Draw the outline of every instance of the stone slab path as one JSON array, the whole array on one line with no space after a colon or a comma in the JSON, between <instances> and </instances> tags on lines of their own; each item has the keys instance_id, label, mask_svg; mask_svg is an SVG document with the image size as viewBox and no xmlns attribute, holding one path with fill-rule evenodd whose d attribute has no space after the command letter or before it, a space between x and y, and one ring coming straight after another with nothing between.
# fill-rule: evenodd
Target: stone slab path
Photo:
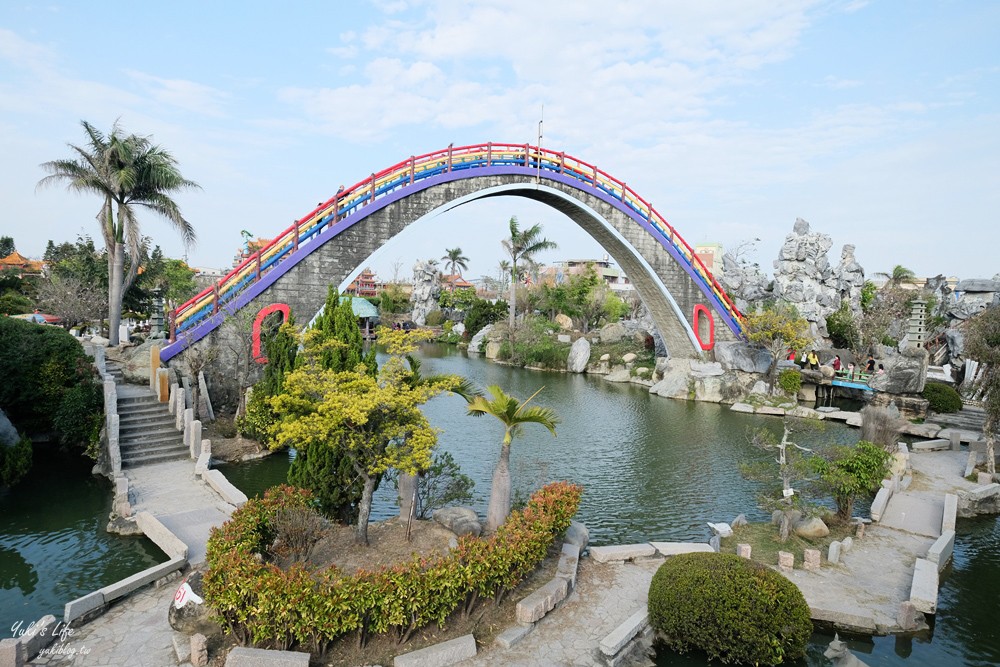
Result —
<instances>
[{"instance_id":1,"label":"stone slab path","mask_svg":"<svg viewBox=\"0 0 1000 667\"><path fill-rule=\"evenodd\" d=\"M659 558L644 559L633 563L597 563L588 557L580 560L577 587L558 608L546 615L526 637L508 650L496 646L481 648L478 656L460 663L464 666L493 667L597 667L605 664L599 657L599 641L646 603L649 585L653 575L665 559Z\"/></svg>"},{"instance_id":2,"label":"stone slab path","mask_svg":"<svg viewBox=\"0 0 1000 667\"><path fill-rule=\"evenodd\" d=\"M28 664L49 667L119 666L140 667L167 667L178 664L173 645L173 632L167 621L167 610L178 584L178 579L158 588L146 589L115 604L103 615L78 628L64 642L53 644L54 649L62 649L61 653L41 655ZM235 508L223 501L210 487L194 475L194 461L181 460L137 467L124 471L129 480L130 498L134 511L149 511L189 547L189 562L196 564L204 561L206 544L211 527L221 525Z\"/></svg>"}]
</instances>

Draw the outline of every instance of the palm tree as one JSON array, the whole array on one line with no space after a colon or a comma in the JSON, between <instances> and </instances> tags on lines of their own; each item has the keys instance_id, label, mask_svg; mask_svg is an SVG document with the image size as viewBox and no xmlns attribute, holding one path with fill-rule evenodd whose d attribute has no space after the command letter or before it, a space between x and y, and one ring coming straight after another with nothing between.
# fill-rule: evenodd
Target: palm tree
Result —
<instances>
[{"instance_id":1,"label":"palm tree","mask_svg":"<svg viewBox=\"0 0 1000 667\"><path fill-rule=\"evenodd\" d=\"M516 285L519 274L518 261L533 259L533 255L541 251L558 247L556 243L541 237L541 224L536 224L525 230L520 230L516 216L512 216L509 221L510 237L502 241L502 245L509 255L511 260L511 277L509 311L509 327L512 336L515 327L516 305Z\"/></svg>"},{"instance_id":2,"label":"palm tree","mask_svg":"<svg viewBox=\"0 0 1000 667\"><path fill-rule=\"evenodd\" d=\"M913 271L901 265L896 265L891 274L883 272L877 272L876 275L886 278L890 287L899 287L902 283L911 281L916 277Z\"/></svg>"},{"instance_id":3,"label":"palm tree","mask_svg":"<svg viewBox=\"0 0 1000 667\"><path fill-rule=\"evenodd\" d=\"M181 235L187 248L194 243L195 235L192 226L183 217L177 204L169 195L176 191L200 187L195 183L183 178L172 155L146 137L125 134L116 121L109 134L105 135L86 121L81 121L88 140L83 147L69 144L75 158L50 161L40 166L50 174L38 182L39 187L65 182L70 191L96 194L104 200L97 217L107 250L109 281L109 340L111 345L118 345L123 296L136 277L145 241L136 214L136 206L144 207L164 216ZM127 255L130 259L127 275L124 268Z\"/></svg>"},{"instance_id":4,"label":"palm tree","mask_svg":"<svg viewBox=\"0 0 1000 667\"><path fill-rule=\"evenodd\" d=\"M462 276L462 270L468 270L467 266L468 258L462 255L461 248L457 247L452 249L446 249L446 255L440 259L445 260L445 266L448 267L449 275L455 275L457 271L459 276Z\"/></svg>"},{"instance_id":5,"label":"palm tree","mask_svg":"<svg viewBox=\"0 0 1000 667\"><path fill-rule=\"evenodd\" d=\"M507 281L511 279L511 270L512 268L510 262L506 260L500 260L498 267L498 271L499 281L501 286L506 286Z\"/></svg>"},{"instance_id":6,"label":"palm tree","mask_svg":"<svg viewBox=\"0 0 1000 667\"><path fill-rule=\"evenodd\" d=\"M487 531L494 531L505 521L510 512L511 500L511 480L509 468L510 446L513 438L519 435L524 424L536 423L545 427L555 436L555 426L561 421L551 408L541 407L526 407L540 392L541 388L525 401L520 402L515 397L508 395L496 384L487 388L492 398L488 400L482 396L473 397L468 406L469 414L475 416L490 415L495 417L503 424L505 429L499 461L494 471L487 514Z\"/></svg>"}]
</instances>

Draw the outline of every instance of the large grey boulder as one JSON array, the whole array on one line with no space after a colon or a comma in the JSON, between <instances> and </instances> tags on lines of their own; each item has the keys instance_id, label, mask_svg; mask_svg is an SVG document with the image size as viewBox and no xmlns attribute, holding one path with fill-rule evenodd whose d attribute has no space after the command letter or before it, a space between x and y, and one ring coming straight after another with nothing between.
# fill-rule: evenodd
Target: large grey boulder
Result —
<instances>
[{"instance_id":1,"label":"large grey boulder","mask_svg":"<svg viewBox=\"0 0 1000 667\"><path fill-rule=\"evenodd\" d=\"M14 446L19 440L19 434L2 409L0 409L0 445L5 446Z\"/></svg>"},{"instance_id":2,"label":"large grey boulder","mask_svg":"<svg viewBox=\"0 0 1000 667\"><path fill-rule=\"evenodd\" d=\"M877 391L893 394L917 394L923 391L926 381L928 362L928 352L923 348L910 347L903 350L900 355L889 358L885 363L885 373L873 376L867 384Z\"/></svg>"},{"instance_id":3,"label":"large grey boulder","mask_svg":"<svg viewBox=\"0 0 1000 667\"><path fill-rule=\"evenodd\" d=\"M585 337L581 337L573 343L568 354L567 363L567 371L573 373L581 373L585 371L590 360L591 352L591 342Z\"/></svg>"},{"instance_id":4,"label":"large grey boulder","mask_svg":"<svg viewBox=\"0 0 1000 667\"><path fill-rule=\"evenodd\" d=\"M954 360L964 357L964 333L959 328L950 328L945 330L944 335L948 348L949 358Z\"/></svg>"},{"instance_id":5,"label":"large grey boulder","mask_svg":"<svg viewBox=\"0 0 1000 667\"><path fill-rule=\"evenodd\" d=\"M214 612L204 601L203 577L204 571L200 569L193 572L184 579L178 587L178 591L186 587L186 595L175 594L169 605L167 619L169 624L175 631L190 635L200 633L209 637L222 634L222 628L212 619ZM177 601L183 597L184 604L178 608Z\"/></svg>"},{"instance_id":6,"label":"large grey boulder","mask_svg":"<svg viewBox=\"0 0 1000 667\"><path fill-rule=\"evenodd\" d=\"M616 368L603 377L605 380L611 382L620 383L629 382L631 379L631 374L629 370L625 368Z\"/></svg>"},{"instance_id":7,"label":"large grey boulder","mask_svg":"<svg viewBox=\"0 0 1000 667\"><path fill-rule=\"evenodd\" d=\"M449 507L435 510L432 516L434 521L458 535L468 535L479 536L482 531L482 527L474 510L467 507Z\"/></svg>"},{"instance_id":8,"label":"large grey boulder","mask_svg":"<svg viewBox=\"0 0 1000 667\"><path fill-rule=\"evenodd\" d=\"M122 348L108 348L107 358L119 362L125 381L129 383L146 385L149 381L150 373L151 349L154 345L162 345L162 341L148 340L137 346Z\"/></svg>"},{"instance_id":9,"label":"large grey boulder","mask_svg":"<svg viewBox=\"0 0 1000 667\"><path fill-rule=\"evenodd\" d=\"M718 342L714 348L716 361L720 363L723 370L737 370L745 372L763 374L767 373L770 367L771 359L770 353L765 349L742 342Z\"/></svg>"},{"instance_id":10,"label":"large grey boulder","mask_svg":"<svg viewBox=\"0 0 1000 667\"><path fill-rule=\"evenodd\" d=\"M468 351L474 353L483 353L482 345L494 328L494 324L489 324L472 336L468 347Z\"/></svg>"},{"instance_id":11,"label":"large grey boulder","mask_svg":"<svg viewBox=\"0 0 1000 667\"><path fill-rule=\"evenodd\" d=\"M989 293L1000 291L1000 285L995 280L985 279L965 279L958 282L955 289L960 292Z\"/></svg>"},{"instance_id":12,"label":"large grey boulder","mask_svg":"<svg viewBox=\"0 0 1000 667\"><path fill-rule=\"evenodd\" d=\"M627 335L627 331L624 325L620 323L611 323L604 326L600 331L600 337L601 343L615 343L620 341Z\"/></svg>"},{"instance_id":13,"label":"large grey boulder","mask_svg":"<svg viewBox=\"0 0 1000 667\"><path fill-rule=\"evenodd\" d=\"M801 537L813 539L817 538L826 537L829 533L829 529L825 523L819 517L814 517L809 519L805 519L796 524L793 529L795 533Z\"/></svg>"},{"instance_id":14,"label":"large grey boulder","mask_svg":"<svg viewBox=\"0 0 1000 667\"><path fill-rule=\"evenodd\" d=\"M770 281L757 264L752 263L745 259L739 259L731 253L725 253L722 259L721 271L716 274L720 282L726 290L735 300L737 307L744 312L752 310L752 306L765 300L770 296Z\"/></svg>"}]
</instances>

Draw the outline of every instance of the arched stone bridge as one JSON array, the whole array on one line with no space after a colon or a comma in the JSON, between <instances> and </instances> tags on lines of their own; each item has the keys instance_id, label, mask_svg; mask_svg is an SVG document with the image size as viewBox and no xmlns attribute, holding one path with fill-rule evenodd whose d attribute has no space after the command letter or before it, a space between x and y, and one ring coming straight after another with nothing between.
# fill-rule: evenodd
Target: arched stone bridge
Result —
<instances>
[{"instance_id":1,"label":"arched stone bridge","mask_svg":"<svg viewBox=\"0 0 1000 667\"><path fill-rule=\"evenodd\" d=\"M492 196L513 195L540 201L567 215L600 243L625 272L648 307L672 357L699 357L718 340L733 340L741 336L740 312L691 248L646 200L615 178L591 165L568 155L530 145L488 144L450 148L408 159L343 190L299 220L214 285L178 308L170 317L170 343L160 353L165 363L207 338L213 342L226 335L222 322L239 311L244 322L275 310L292 311L299 323L306 323L324 304L328 285L345 285L369 256L410 224L468 202Z\"/></svg>"}]
</instances>

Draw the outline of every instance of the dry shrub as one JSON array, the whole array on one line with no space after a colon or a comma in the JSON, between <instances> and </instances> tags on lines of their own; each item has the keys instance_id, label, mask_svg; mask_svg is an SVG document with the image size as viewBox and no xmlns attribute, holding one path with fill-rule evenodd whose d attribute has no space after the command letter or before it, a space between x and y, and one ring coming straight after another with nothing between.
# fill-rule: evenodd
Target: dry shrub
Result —
<instances>
[{"instance_id":1,"label":"dry shrub","mask_svg":"<svg viewBox=\"0 0 1000 667\"><path fill-rule=\"evenodd\" d=\"M314 507L289 507L280 509L276 512L273 527L275 534L275 540L270 551L277 557L287 560L291 563L308 561L317 543L327 535L329 523Z\"/></svg>"},{"instance_id":2,"label":"dry shrub","mask_svg":"<svg viewBox=\"0 0 1000 667\"><path fill-rule=\"evenodd\" d=\"M905 422L897 414L893 414L888 408L869 405L860 411L862 419L860 440L876 444L891 453L896 451L899 437Z\"/></svg>"}]
</instances>

